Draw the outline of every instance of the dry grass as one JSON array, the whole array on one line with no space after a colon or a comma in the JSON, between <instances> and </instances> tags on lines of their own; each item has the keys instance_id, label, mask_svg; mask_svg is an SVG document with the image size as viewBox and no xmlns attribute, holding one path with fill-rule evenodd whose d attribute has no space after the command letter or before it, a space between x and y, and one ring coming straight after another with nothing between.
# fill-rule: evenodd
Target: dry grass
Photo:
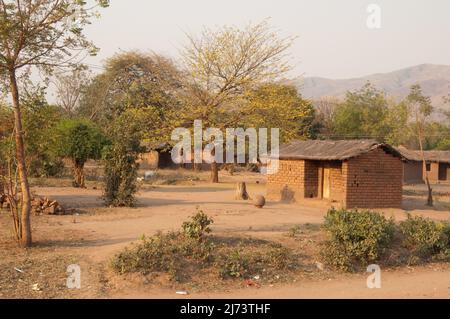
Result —
<instances>
[{"instance_id":1,"label":"dry grass","mask_svg":"<svg viewBox=\"0 0 450 319\"><path fill-rule=\"evenodd\" d=\"M14 243L8 244L1 244L2 251L0 255L1 260L0 265L0 298L67 298L73 296L66 286L67 275L66 270L68 265L79 263L79 256L70 254L56 253L53 249L47 248L34 248L26 250L18 248Z\"/></svg>"}]
</instances>

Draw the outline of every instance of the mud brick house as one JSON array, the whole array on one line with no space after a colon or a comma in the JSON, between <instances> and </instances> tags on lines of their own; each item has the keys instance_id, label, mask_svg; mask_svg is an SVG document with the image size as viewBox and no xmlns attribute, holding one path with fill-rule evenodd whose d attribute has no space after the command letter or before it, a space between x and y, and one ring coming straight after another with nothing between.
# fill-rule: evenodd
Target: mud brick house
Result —
<instances>
[{"instance_id":1,"label":"mud brick house","mask_svg":"<svg viewBox=\"0 0 450 319\"><path fill-rule=\"evenodd\" d=\"M398 147L396 151L400 152L404 159L403 167L404 173L404 182L407 184L423 183L426 175L425 170L427 170L430 183L436 184L437 183L450 183L450 151L425 151L424 154L426 164L424 169L423 163L423 159L420 151L409 150L403 147Z\"/></svg>"},{"instance_id":2,"label":"mud brick house","mask_svg":"<svg viewBox=\"0 0 450 319\"><path fill-rule=\"evenodd\" d=\"M267 195L269 200L300 202L307 198L317 198L340 204L341 207L350 208L397 208L402 206L403 165L400 153L391 146L371 140L354 140L336 141L324 140L322 141L298 141L282 146L280 150L279 168L276 174L268 174Z\"/></svg>"},{"instance_id":3,"label":"mud brick house","mask_svg":"<svg viewBox=\"0 0 450 319\"><path fill-rule=\"evenodd\" d=\"M171 156L171 146L167 143L163 142L161 143L153 143L155 144L147 143L143 143L143 147L147 150L140 156L139 163L141 169L155 169L172 168L177 166L173 162Z\"/></svg>"}]
</instances>

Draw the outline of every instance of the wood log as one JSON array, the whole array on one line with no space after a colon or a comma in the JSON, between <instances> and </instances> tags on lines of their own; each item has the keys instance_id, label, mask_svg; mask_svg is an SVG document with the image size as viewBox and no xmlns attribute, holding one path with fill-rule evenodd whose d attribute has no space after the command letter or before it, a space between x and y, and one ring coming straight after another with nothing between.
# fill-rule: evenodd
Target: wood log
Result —
<instances>
[{"instance_id":1,"label":"wood log","mask_svg":"<svg viewBox=\"0 0 450 319\"><path fill-rule=\"evenodd\" d=\"M65 209L55 200L50 200L49 198L45 198L35 197L32 202L32 207L36 215L64 215L65 213Z\"/></svg>"},{"instance_id":2,"label":"wood log","mask_svg":"<svg viewBox=\"0 0 450 319\"><path fill-rule=\"evenodd\" d=\"M238 200L249 200L250 197L249 196L246 189L246 183L240 182L242 183L238 183L237 186L235 195L235 199Z\"/></svg>"}]
</instances>

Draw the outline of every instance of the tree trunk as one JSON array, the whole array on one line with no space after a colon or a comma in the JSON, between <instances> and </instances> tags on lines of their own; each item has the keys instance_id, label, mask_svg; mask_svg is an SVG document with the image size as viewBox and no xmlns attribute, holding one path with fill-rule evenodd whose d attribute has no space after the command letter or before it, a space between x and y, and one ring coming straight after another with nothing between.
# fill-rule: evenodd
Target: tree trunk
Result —
<instances>
[{"instance_id":1,"label":"tree trunk","mask_svg":"<svg viewBox=\"0 0 450 319\"><path fill-rule=\"evenodd\" d=\"M21 237L20 244L24 247L30 247L32 244L32 240L30 216L31 206L31 194L28 180L25 156L22 122L20 103L17 80L15 74L15 70L10 70L10 86L14 110L16 154L17 166L19 175L22 197L21 206Z\"/></svg>"},{"instance_id":2,"label":"tree trunk","mask_svg":"<svg viewBox=\"0 0 450 319\"><path fill-rule=\"evenodd\" d=\"M5 194L5 187L4 182L5 174L5 170L1 163L0 164L0 197L3 194Z\"/></svg>"},{"instance_id":3,"label":"tree trunk","mask_svg":"<svg viewBox=\"0 0 450 319\"><path fill-rule=\"evenodd\" d=\"M248 200L249 198L249 196L246 189L246 183L238 183L237 185L235 197L236 200Z\"/></svg>"},{"instance_id":4,"label":"tree trunk","mask_svg":"<svg viewBox=\"0 0 450 319\"><path fill-rule=\"evenodd\" d=\"M425 173L425 179L428 191L427 202L427 206L428 206L432 207L434 203L433 202L433 198L432 189L429 181L428 170L427 171L425 156L423 148L422 139L420 135L419 138L419 144L422 157L423 165L423 170Z\"/></svg>"},{"instance_id":5,"label":"tree trunk","mask_svg":"<svg viewBox=\"0 0 450 319\"><path fill-rule=\"evenodd\" d=\"M74 187L79 188L85 188L84 166L84 163L76 162L78 161L73 161L74 167L74 184L73 182Z\"/></svg>"},{"instance_id":6,"label":"tree trunk","mask_svg":"<svg viewBox=\"0 0 450 319\"><path fill-rule=\"evenodd\" d=\"M215 158L215 147L211 153L214 159L212 163L211 164L211 183L219 183L219 179L218 170L219 170L218 165Z\"/></svg>"},{"instance_id":7,"label":"tree trunk","mask_svg":"<svg viewBox=\"0 0 450 319\"><path fill-rule=\"evenodd\" d=\"M211 164L211 183L219 183L218 166L217 162L215 161L214 160Z\"/></svg>"},{"instance_id":8,"label":"tree trunk","mask_svg":"<svg viewBox=\"0 0 450 319\"><path fill-rule=\"evenodd\" d=\"M432 191L434 190L431 187L428 176L428 173L425 174L427 174L426 178L426 182L428 190L427 205L428 206L432 207L434 204Z\"/></svg>"}]
</instances>

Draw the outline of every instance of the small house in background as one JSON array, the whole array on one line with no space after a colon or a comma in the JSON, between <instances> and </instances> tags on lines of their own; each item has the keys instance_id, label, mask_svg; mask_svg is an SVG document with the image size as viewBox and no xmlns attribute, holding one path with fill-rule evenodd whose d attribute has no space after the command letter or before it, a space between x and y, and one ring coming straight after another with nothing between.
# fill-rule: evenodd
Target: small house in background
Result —
<instances>
[{"instance_id":1,"label":"small house in background","mask_svg":"<svg viewBox=\"0 0 450 319\"><path fill-rule=\"evenodd\" d=\"M424 154L426 165L424 170L423 164L423 159L420 151L409 150L404 147L398 147L397 149L402 155L404 159L403 170L404 168L404 182L407 184L423 183L425 179L425 170L427 170L430 183L436 184L437 183L446 183L450 182L450 151L424 151Z\"/></svg>"},{"instance_id":2,"label":"small house in background","mask_svg":"<svg viewBox=\"0 0 450 319\"><path fill-rule=\"evenodd\" d=\"M139 162L141 169L150 170L169 168L176 167L177 165L173 163L171 156L171 148L169 144L165 142L161 143L154 143L156 144L149 143L142 145L146 148L146 152L141 155Z\"/></svg>"},{"instance_id":3,"label":"small house in background","mask_svg":"<svg viewBox=\"0 0 450 319\"><path fill-rule=\"evenodd\" d=\"M386 144L381 144L373 140L345 140L339 141L323 140L315 141L296 141L281 147L278 172L268 175L267 190L267 197L271 200L294 201L298 202L308 198L317 198L339 203L341 207L350 208L399 208L402 204L403 166L401 155L397 150Z\"/></svg>"}]
</instances>

